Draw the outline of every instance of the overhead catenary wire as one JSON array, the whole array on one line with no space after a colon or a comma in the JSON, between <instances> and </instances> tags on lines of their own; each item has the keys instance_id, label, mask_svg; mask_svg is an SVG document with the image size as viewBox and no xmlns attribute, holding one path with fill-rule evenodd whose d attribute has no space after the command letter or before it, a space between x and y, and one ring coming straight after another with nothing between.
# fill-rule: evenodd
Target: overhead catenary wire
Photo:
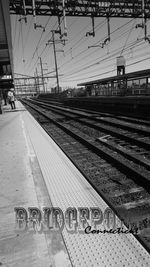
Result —
<instances>
[{"instance_id":1,"label":"overhead catenary wire","mask_svg":"<svg viewBox=\"0 0 150 267\"><path fill-rule=\"evenodd\" d=\"M81 46L81 42L82 40L82 44L86 42L87 42L87 37L83 36L72 46L70 46L72 47L68 49L65 53L66 56L69 52L70 54L70 50L71 48L73 54L74 50ZM102 22L97 25L97 27L100 26L98 29L99 30L104 26L105 22L106 19L105 18ZM66 62L62 64L64 65L63 66L72 60L74 57L71 57L71 60L70 59ZM84 53L89 50L88 49L88 47L87 49L84 49L84 51L81 52ZM97 32L97 30L94 31ZM96 30L96 27L95 28ZM75 57L76 59L76 56Z\"/></svg>"},{"instance_id":2,"label":"overhead catenary wire","mask_svg":"<svg viewBox=\"0 0 150 267\"><path fill-rule=\"evenodd\" d=\"M68 26L68 31L74 23L78 20L78 18L74 18L76 19ZM47 50L47 52L43 58L43 59L47 56L48 52ZM52 43L51 46L52 48ZM55 26L54 25L54 27L55 27ZM50 46L49 45L49 47L50 47Z\"/></svg>"},{"instance_id":3,"label":"overhead catenary wire","mask_svg":"<svg viewBox=\"0 0 150 267\"><path fill-rule=\"evenodd\" d=\"M96 75L90 76L86 78L78 79L78 81L87 80L88 78L89 82L92 82L92 80L90 81L89 79L102 76L103 75L116 71L116 68L113 69L102 73ZM125 66L127 67L135 65L140 63L144 61L146 61L150 59L150 57L146 57L146 58L139 60L135 62L131 63ZM72 81L67 80L66 82L73 82L77 80L70 80Z\"/></svg>"},{"instance_id":4,"label":"overhead catenary wire","mask_svg":"<svg viewBox=\"0 0 150 267\"><path fill-rule=\"evenodd\" d=\"M75 78L75 77L79 77L87 74L87 75L92 73L96 71L98 69L93 69L95 70L91 70L83 74L82 74L80 69L79 74L75 73L77 74L68 75L64 75L64 78L72 76ZM102 60L101 59L101 63L104 62L105 62L105 63L113 60L117 58L116 57L118 54L118 50L116 50L116 52L109 57L105 58ZM123 51L127 51L127 53L124 55L128 54L128 49L129 51L135 44L135 42L133 42ZM103 65L103 69L110 67L108 65L104 67ZM96 63L95 68L97 65ZM98 66L100 64L99 62ZM140 44L141 45L144 43ZM141 51L141 48L140 49ZM99 69L99 66L98 67Z\"/></svg>"},{"instance_id":5,"label":"overhead catenary wire","mask_svg":"<svg viewBox=\"0 0 150 267\"><path fill-rule=\"evenodd\" d=\"M109 57L102 59L102 60L97 62L96 65L98 65L105 61L105 63L108 58L108 62L109 61L113 59L112 57L114 57L115 60L117 58L113 56L116 56L118 53L118 51L117 51L110 57L112 58ZM125 50L129 50L131 47L135 45L135 41L133 44L129 45L130 46L125 49ZM69 75L65 75L65 76L61 78L62 80L66 78L67 77L68 79ZM95 70L93 71L91 71L87 73L86 74L92 74L90 73L95 72ZM141 44L139 43L139 46L143 44L144 43ZM78 73L78 79L80 75ZM85 74L81 74L82 76L85 75ZM137 41L138 42L141 42L139 41L141 40ZM86 77L82 78L85 79L85 78ZM139 56L141 56L140 54ZM88 69L87 67L86 69Z\"/></svg>"},{"instance_id":6,"label":"overhead catenary wire","mask_svg":"<svg viewBox=\"0 0 150 267\"><path fill-rule=\"evenodd\" d=\"M94 63L90 65L85 66L87 67L83 66L85 67L79 69L79 68L78 66L77 71L73 70L74 71L70 73L69 71L69 75L80 72L81 71L85 69L90 66L91 67L95 65L96 64L98 63L95 63L95 59L94 62ZM127 31L125 32L118 37L113 40L116 41L121 37L127 33L129 32ZM106 55L106 59L108 57L109 59L110 56L111 55L107 56ZM93 52L89 55L91 55L95 52ZM98 47L97 51L99 49ZM81 57L80 61L82 59ZM64 63L63 67L65 65ZM134 28L133 26L132 28ZM119 49L118 51L120 51ZM77 55L76 56L77 58ZM87 55L86 56L87 58ZM101 59L101 56L100 57ZM61 69L61 66L60 67Z\"/></svg>"},{"instance_id":7,"label":"overhead catenary wire","mask_svg":"<svg viewBox=\"0 0 150 267\"><path fill-rule=\"evenodd\" d=\"M129 31L127 31L125 32L118 37L111 41L113 44L113 41L118 41L116 40L120 39L120 37L121 37L127 33ZM98 53L96 52L100 49L98 47L97 49L89 54L88 53L88 57L95 53ZM79 59L81 60L76 61L76 63L80 62L82 60L87 57L87 55L82 58ZM92 61L96 61L92 59L91 61L90 59L90 63ZM88 64L89 64L89 63L88 62ZM64 65L65 65L65 64L64 63ZM61 66L60 65L60 67L61 67Z\"/></svg>"},{"instance_id":8,"label":"overhead catenary wire","mask_svg":"<svg viewBox=\"0 0 150 267\"><path fill-rule=\"evenodd\" d=\"M84 34L72 47L71 45L72 50L73 48L77 47L76 48L79 46L76 47L76 45L79 44L84 38L84 42L88 40L87 39ZM102 26L97 30L100 30L103 25L104 27L105 20L107 19L105 19L95 27L95 29L100 26ZM87 28L89 24L92 24L90 23L86 26L77 34L75 36L71 41L73 41L79 34L80 33L82 32L83 34L83 31ZM65 53L66 55L68 51L69 52L70 49L68 49Z\"/></svg>"},{"instance_id":9,"label":"overhead catenary wire","mask_svg":"<svg viewBox=\"0 0 150 267\"><path fill-rule=\"evenodd\" d=\"M129 32L124 45L123 48L120 53L120 57L122 55L127 43L132 31L133 31L133 28L135 24L135 20L132 25L132 27Z\"/></svg>"},{"instance_id":10,"label":"overhead catenary wire","mask_svg":"<svg viewBox=\"0 0 150 267\"><path fill-rule=\"evenodd\" d=\"M82 69L79 69L79 66L78 66L78 69L77 72L80 72ZM95 52L91 53L90 55L91 55L94 53L99 49L95 50ZM75 72L75 69L72 74L69 75L73 75L74 73L77 73ZM121 36L123 36L126 32L123 33ZM118 38L115 38L115 40L114 41L116 41ZM80 60L79 61L82 60L83 58L80 58ZM85 69L85 67L83 67L83 70ZM134 26L131 29L134 29ZM76 59L77 55L75 56ZM95 60L92 60L92 61L95 61ZM78 62L77 60L76 63ZM87 57L87 55L85 57ZM89 54L88 54L89 57ZM63 65L64 66L65 64ZM127 31L128 32L128 31ZM141 34L140 35L141 35ZM112 43L112 42L111 42ZM122 48L123 49L123 48ZM61 66L60 66L61 67Z\"/></svg>"},{"instance_id":11,"label":"overhead catenary wire","mask_svg":"<svg viewBox=\"0 0 150 267\"><path fill-rule=\"evenodd\" d=\"M78 35L79 31L84 32L80 30L79 28L77 33L76 36L76 41L73 43L69 40L66 47L64 47L68 49L65 52L66 58L63 58L63 61L59 62L58 66L61 68L62 72L64 72L65 77L60 79L66 79L66 77L74 77L78 75L81 77L81 75L85 76L85 72L84 74L81 73L86 71L86 69L82 69L87 67L87 74L90 69L89 73L90 73L94 72L93 68L98 68L95 66L98 66L97 59L99 58L95 58L96 52L97 54L98 49L92 49L95 51L89 51L88 53L88 49L83 49L82 50L83 46L79 50L78 47L83 44L87 39L82 36L82 38ZM27 70L31 73L38 60L38 59L42 54L42 59L46 57L49 52L49 48L44 46L44 39L46 39L46 34L43 34L42 38L38 40L37 44L36 42L36 47L39 46L33 52L35 53L33 57L32 53L29 60L29 64ZM121 38L120 36L121 44L120 50L121 48L120 54L126 53L129 49L136 47L136 42L129 48L129 41L131 34L133 30L130 29L131 33L129 31L125 41L122 37L126 29L123 32L122 29L127 26L119 25L121 27L123 27L119 30L123 33ZM106 54L106 49L100 52L103 59L106 59L101 63L106 63L107 61L112 60L112 53L113 55L109 44L110 55L109 53L109 58L107 57L108 55L104 55L105 52ZM118 30L119 33L118 26L115 30L114 35L113 37L113 30L111 33L112 37L111 42L113 44L113 38L117 39L115 34ZM70 27L71 29L72 25L79 19L74 19L76 20L71 23ZM70 57L70 51L72 51L73 49L73 57ZM92 40L92 44L95 39L91 38L92 39L88 39L88 42ZM136 19L133 19L124 24L128 25L127 24ZM104 39L104 31L103 31L101 39ZM32 28L28 27L28 32L30 32ZM95 44L101 42L101 40L96 41ZM24 46L24 50L25 49L27 42L25 42ZM58 61L61 60L61 59L58 54ZM18 30L15 34L16 36L18 32L21 35ZM84 60L87 56L87 59L84 63ZM26 39L24 35L23 38L25 41ZM93 63L94 65L90 64L89 61ZM95 28L96 29L98 28L98 24ZM38 55L36 55L37 51L38 48ZM89 65L93 65L90 68L89 68ZM53 72L50 67L50 72ZM84 28L87 28L87 23L86 25ZM124 42L124 46L122 46L123 41ZM26 37L28 37L27 33ZM18 38L14 38L14 40L16 39ZM18 45L16 45L17 49ZM104 66L105 69L105 65L101 65ZM73 72L72 68L74 68ZM138 41L137 44L139 44ZM23 51L23 46L22 49ZM24 54L23 57L24 59ZM92 57L93 54L93 59ZM113 49L113 45L112 46Z\"/></svg>"},{"instance_id":12,"label":"overhead catenary wire","mask_svg":"<svg viewBox=\"0 0 150 267\"><path fill-rule=\"evenodd\" d=\"M112 69L108 71L95 75L86 77L84 78L78 79L78 81L87 80L88 78L88 80L92 78L98 77L109 73L117 70L116 69L115 67L114 69ZM126 65L126 67L128 67L142 62L150 59L150 57L145 57L147 58L142 59ZM137 56L139 57L147 55L147 53L142 53L144 54ZM77 80L68 80L66 81L71 82L75 81Z\"/></svg>"},{"instance_id":13,"label":"overhead catenary wire","mask_svg":"<svg viewBox=\"0 0 150 267\"><path fill-rule=\"evenodd\" d=\"M33 53L32 58L31 57L28 67L28 71L32 63L36 53L37 53L37 51L40 47L42 44L40 46L40 43L42 39L43 35L45 32L46 31L43 31L40 36L38 43L36 46L36 47ZM44 46L44 49L43 49L41 54L39 55L37 60L36 61L36 62L32 68L31 71L33 69L37 62L40 56L42 56L42 55L46 49L47 47ZM51 18L52 17L49 17L45 25L45 30L47 26ZM50 34L51 30L50 30L46 36L43 41L45 41L48 35ZM55 23L52 27L52 28L56 26L57 22L55 22Z\"/></svg>"},{"instance_id":14,"label":"overhead catenary wire","mask_svg":"<svg viewBox=\"0 0 150 267\"><path fill-rule=\"evenodd\" d=\"M77 54L76 54L74 58L77 59L77 57L81 56L83 54L88 51L88 47L87 49L85 49L79 53ZM114 30L111 34L113 34L117 31L124 27L125 26L129 24L129 22L126 23ZM61 67L62 66L65 67L63 66L71 62L73 59L69 59L67 62L63 62L62 65L60 65L60 69ZM91 52L84 57L86 57L93 54L95 52L93 51ZM103 41L106 37L107 36L103 37L101 40L100 39L98 43ZM130 22L134 20L133 19L131 20L130 21ZM81 57L80 60L81 62Z\"/></svg>"},{"instance_id":15,"label":"overhead catenary wire","mask_svg":"<svg viewBox=\"0 0 150 267\"><path fill-rule=\"evenodd\" d=\"M132 21L131 19L130 21L126 23L120 27L116 29L115 30L115 31L123 27L128 24L128 23ZM43 54L46 49L47 48L44 48L41 53L40 56ZM36 61L32 69L33 69L36 64L38 60L36 60ZM103 22L104 22L104 21L103 20ZM77 57L77 56L76 55L76 57ZM33 60L33 59L32 58L32 60Z\"/></svg>"},{"instance_id":16,"label":"overhead catenary wire","mask_svg":"<svg viewBox=\"0 0 150 267\"><path fill-rule=\"evenodd\" d=\"M135 20L137 19L133 18L124 24L120 26L115 29L110 33L111 35L117 31L121 29L125 26L129 24L134 20ZM101 39L92 45L96 45L100 43L101 41L102 43L102 40L106 39L107 35L102 39Z\"/></svg>"},{"instance_id":17,"label":"overhead catenary wire","mask_svg":"<svg viewBox=\"0 0 150 267\"><path fill-rule=\"evenodd\" d=\"M71 48L68 49L67 52L64 53L65 54L65 57L68 51L70 53L71 52L71 59L75 58L72 55L73 54L73 49L75 47L77 48L78 46L76 47L77 44L80 43L81 40L84 39L84 43L87 40L85 36L82 36L73 46L71 46ZM103 27L104 24L103 24L104 21L101 23ZM63 64L63 67L66 63ZM70 62L70 59L69 62ZM101 27L99 29L100 29ZM99 24L100 25L100 24ZM80 45L79 45L80 46ZM61 67L61 66L60 67Z\"/></svg>"},{"instance_id":18,"label":"overhead catenary wire","mask_svg":"<svg viewBox=\"0 0 150 267\"><path fill-rule=\"evenodd\" d=\"M119 28L122 28L124 25L127 25L128 23L126 23L120 27ZM116 31L116 29L115 30ZM118 29L118 28L117 28ZM97 64L97 63L96 63Z\"/></svg>"},{"instance_id":19,"label":"overhead catenary wire","mask_svg":"<svg viewBox=\"0 0 150 267\"><path fill-rule=\"evenodd\" d=\"M41 34L38 42L33 53L30 63L28 67L29 68L31 64L32 60L33 60L39 46L39 45L44 33L44 32L43 30ZM45 28L46 28L51 18L52 17L49 17L44 27Z\"/></svg>"},{"instance_id":20,"label":"overhead catenary wire","mask_svg":"<svg viewBox=\"0 0 150 267\"><path fill-rule=\"evenodd\" d=\"M32 67L33 68L29 70L32 71L36 65L39 59L43 54L47 48L48 47L45 43L45 45L38 57L36 61ZM55 28L55 27L57 23L56 21L54 25L52 28L52 29ZM52 37L51 37L49 41L53 40L52 39ZM58 30L58 25L57 28ZM50 31L49 34L51 31L50 29ZM32 60L33 60L33 59L32 58ZM30 63L30 65L31 65L31 64Z\"/></svg>"},{"instance_id":21,"label":"overhead catenary wire","mask_svg":"<svg viewBox=\"0 0 150 267\"><path fill-rule=\"evenodd\" d=\"M67 64L71 62L72 60L72 59L76 58L75 59L81 55L81 54L86 52L87 50L88 52L88 47L87 49L82 51L76 55L75 56L75 57L68 60L67 62L63 63L59 67L60 69L63 65L63 67ZM96 27L101 26L99 29L101 29L101 27L103 27L106 20L105 18L103 21L99 23ZM127 25L129 22L128 22L124 24L120 27L119 27L119 29ZM84 37L80 38L81 39L77 41L76 44L82 39L86 37L82 36ZM101 38L101 41L105 39L105 36L102 40ZM90 55L94 53L95 52L91 52ZM70 48L68 50L70 54ZM114 30L116 31L118 28L116 29ZM74 46L71 47L72 49L73 47ZM88 55L84 56L87 57L87 56ZM83 27L86 28L88 27ZM86 38L85 41L87 40Z\"/></svg>"}]
</instances>

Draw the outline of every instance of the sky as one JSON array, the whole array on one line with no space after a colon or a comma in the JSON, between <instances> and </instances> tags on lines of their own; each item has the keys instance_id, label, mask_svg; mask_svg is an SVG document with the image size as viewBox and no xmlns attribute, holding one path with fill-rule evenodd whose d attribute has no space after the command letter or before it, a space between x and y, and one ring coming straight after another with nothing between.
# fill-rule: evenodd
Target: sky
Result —
<instances>
[{"instance_id":1,"label":"sky","mask_svg":"<svg viewBox=\"0 0 150 267\"><path fill-rule=\"evenodd\" d=\"M86 33L92 30L92 23L91 18L81 17L67 17L67 37L65 37L66 41L64 47L59 41L59 34L55 34L55 40L57 40L56 49L56 53L59 76L59 83L63 88L74 87L81 83L116 75L116 57L120 56L124 56L126 61L126 73L139 70L150 68L150 44L144 40L144 30L141 28L135 28L137 24L141 23L141 19L114 18L110 18L110 29L111 33L110 38L110 42L102 48L101 45L107 37L107 22L106 18L95 18L95 37L91 36L86 37ZM33 16L27 16L27 24L23 19L19 21L19 15L11 15L12 38L14 61L14 72L17 74L21 74L34 76L37 67L38 74L41 75L40 60L40 56L43 64L43 71L45 76L51 76L55 75L55 66L53 44L46 45L48 40L52 40L52 35L51 31L58 29L58 22L57 17L41 16L37 17L37 24L42 25L45 29L45 33L42 28L34 29L34 25ZM56 78L47 79L47 88L56 86ZM147 24L148 34L150 33L150 24L148 20ZM64 29L63 22L61 22L62 33Z\"/></svg>"}]
</instances>

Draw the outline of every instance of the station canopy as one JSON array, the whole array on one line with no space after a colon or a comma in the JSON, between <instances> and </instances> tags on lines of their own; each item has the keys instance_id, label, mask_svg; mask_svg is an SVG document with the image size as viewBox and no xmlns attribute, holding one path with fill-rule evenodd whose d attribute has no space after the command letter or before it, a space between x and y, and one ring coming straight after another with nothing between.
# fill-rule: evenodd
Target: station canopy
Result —
<instances>
[{"instance_id":1,"label":"station canopy","mask_svg":"<svg viewBox=\"0 0 150 267\"><path fill-rule=\"evenodd\" d=\"M146 69L146 70L137 71L129 73L123 75L113 76L106 78L96 80L85 82L78 84L78 86L87 86L97 84L107 84L107 83L121 80L130 79L139 78L150 77L150 69Z\"/></svg>"},{"instance_id":2,"label":"station canopy","mask_svg":"<svg viewBox=\"0 0 150 267\"><path fill-rule=\"evenodd\" d=\"M13 87L13 58L12 47L11 28L10 14L9 7L9 0L1 0L0 3L0 88L8 88Z\"/></svg>"}]
</instances>

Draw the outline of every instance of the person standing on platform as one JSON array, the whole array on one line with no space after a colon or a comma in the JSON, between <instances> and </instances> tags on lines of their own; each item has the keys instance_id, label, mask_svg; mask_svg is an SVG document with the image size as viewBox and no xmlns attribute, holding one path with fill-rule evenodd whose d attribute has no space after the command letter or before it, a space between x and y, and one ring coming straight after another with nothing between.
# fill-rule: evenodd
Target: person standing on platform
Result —
<instances>
[{"instance_id":1,"label":"person standing on platform","mask_svg":"<svg viewBox=\"0 0 150 267\"><path fill-rule=\"evenodd\" d=\"M3 95L4 105L7 105L7 98L8 90L6 89L5 88L2 92Z\"/></svg>"},{"instance_id":2,"label":"person standing on platform","mask_svg":"<svg viewBox=\"0 0 150 267\"><path fill-rule=\"evenodd\" d=\"M2 114L2 89L0 87L0 114Z\"/></svg>"},{"instance_id":3,"label":"person standing on platform","mask_svg":"<svg viewBox=\"0 0 150 267\"><path fill-rule=\"evenodd\" d=\"M11 106L12 109L16 109L15 102L15 98L14 89L13 88L9 90L8 93L8 102Z\"/></svg>"}]
</instances>

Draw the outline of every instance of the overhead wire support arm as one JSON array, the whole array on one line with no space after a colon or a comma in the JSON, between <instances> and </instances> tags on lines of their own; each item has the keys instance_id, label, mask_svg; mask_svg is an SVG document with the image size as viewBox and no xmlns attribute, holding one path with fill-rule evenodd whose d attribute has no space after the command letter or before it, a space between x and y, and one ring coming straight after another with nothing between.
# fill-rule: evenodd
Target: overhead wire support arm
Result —
<instances>
[{"instance_id":1,"label":"overhead wire support arm","mask_svg":"<svg viewBox=\"0 0 150 267\"><path fill-rule=\"evenodd\" d=\"M58 70L57 63L56 50L55 43L55 39L54 32L56 32L52 30L52 38L54 53L55 66L56 74L57 84L58 94L59 92L59 81Z\"/></svg>"},{"instance_id":2,"label":"overhead wire support arm","mask_svg":"<svg viewBox=\"0 0 150 267\"><path fill-rule=\"evenodd\" d=\"M45 88L44 79L43 66L42 60L40 56L40 60L41 74L42 82L43 88L44 94L45 92Z\"/></svg>"},{"instance_id":3,"label":"overhead wire support arm","mask_svg":"<svg viewBox=\"0 0 150 267\"><path fill-rule=\"evenodd\" d=\"M101 43L97 45L88 46L88 48L97 47L104 48L106 44L107 45L110 41L110 18L108 14L107 17L107 25L108 35L106 39L103 39L105 40Z\"/></svg>"},{"instance_id":4,"label":"overhead wire support arm","mask_svg":"<svg viewBox=\"0 0 150 267\"><path fill-rule=\"evenodd\" d=\"M102 44L98 45L93 45L87 47L89 48L94 48L98 47L103 48Z\"/></svg>"},{"instance_id":5,"label":"overhead wire support arm","mask_svg":"<svg viewBox=\"0 0 150 267\"><path fill-rule=\"evenodd\" d=\"M64 31L63 36L67 36L67 30L66 17L65 3L65 0L62 0L62 3L63 15L64 29Z\"/></svg>"},{"instance_id":6,"label":"overhead wire support arm","mask_svg":"<svg viewBox=\"0 0 150 267\"><path fill-rule=\"evenodd\" d=\"M108 33L108 39L110 42L110 17L108 15L107 19Z\"/></svg>"},{"instance_id":7,"label":"overhead wire support arm","mask_svg":"<svg viewBox=\"0 0 150 267\"><path fill-rule=\"evenodd\" d=\"M32 0L32 7L33 11L34 25L34 29L41 28L43 29L43 33L45 31L45 27L41 26L43 25L38 25L36 19L36 7L35 0Z\"/></svg>"},{"instance_id":8,"label":"overhead wire support arm","mask_svg":"<svg viewBox=\"0 0 150 267\"><path fill-rule=\"evenodd\" d=\"M60 34L60 38L62 38L61 26L60 17L59 15L58 18L58 30L55 30L56 35L57 34Z\"/></svg>"},{"instance_id":9,"label":"overhead wire support arm","mask_svg":"<svg viewBox=\"0 0 150 267\"><path fill-rule=\"evenodd\" d=\"M64 50L60 49L61 50L56 50L56 52L64 52Z\"/></svg>"},{"instance_id":10,"label":"overhead wire support arm","mask_svg":"<svg viewBox=\"0 0 150 267\"><path fill-rule=\"evenodd\" d=\"M20 22L22 20L26 21L24 22L27 23L27 15L26 17L27 14L25 2L25 0L22 0L23 9L23 13L24 13L22 17L21 16L20 14L20 19L18 21Z\"/></svg>"},{"instance_id":11,"label":"overhead wire support arm","mask_svg":"<svg viewBox=\"0 0 150 267\"><path fill-rule=\"evenodd\" d=\"M26 9L25 0L23 0L23 4L24 12L24 18L26 24L27 22L27 15L26 17L27 14Z\"/></svg>"},{"instance_id":12,"label":"overhead wire support arm","mask_svg":"<svg viewBox=\"0 0 150 267\"><path fill-rule=\"evenodd\" d=\"M150 39L147 35L147 20L145 12L145 0L142 0L142 15L144 26L144 31L145 41L148 41L150 44Z\"/></svg>"},{"instance_id":13,"label":"overhead wire support arm","mask_svg":"<svg viewBox=\"0 0 150 267\"><path fill-rule=\"evenodd\" d=\"M145 0L142 0L142 12L141 10L142 16L142 23L141 24L137 24L136 27L137 28L141 27L142 28L144 29L144 38L146 42L147 40L150 44L150 39L148 35L147 37L147 20L145 8Z\"/></svg>"},{"instance_id":14,"label":"overhead wire support arm","mask_svg":"<svg viewBox=\"0 0 150 267\"><path fill-rule=\"evenodd\" d=\"M86 38L87 36L91 36L95 37L95 29L94 16L90 17L92 18L92 32L87 32L86 34Z\"/></svg>"},{"instance_id":15,"label":"overhead wire support arm","mask_svg":"<svg viewBox=\"0 0 150 267\"><path fill-rule=\"evenodd\" d=\"M107 25L108 35L106 39L99 45L93 47L99 47L104 48L106 44L107 45L110 41L110 18L108 14L107 17Z\"/></svg>"},{"instance_id":16,"label":"overhead wire support arm","mask_svg":"<svg viewBox=\"0 0 150 267\"><path fill-rule=\"evenodd\" d=\"M137 28L142 27L140 28L145 28L145 0L142 0L142 7L141 11L142 15L142 23L137 24L136 27Z\"/></svg>"},{"instance_id":17,"label":"overhead wire support arm","mask_svg":"<svg viewBox=\"0 0 150 267\"><path fill-rule=\"evenodd\" d=\"M102 48L103 47L110 42L110 18L111 17L107 16L107 26L108 32L108 36L104 41L102 44Z\"/></svg>"},{"instance_id":18,"label":"overhead wire support arm","mask_svg":"<svg viewBox=\"0 0 150 267\"><path fill-rule=\"evenodd\" d=\"M56 34L60 34L60 40L56 40L55 43L57 42L61 42L64 47L66 43L67 40L68 42L68 39L62 39L64 35L63 33L62 35L61 26L60 16L58 16L58 30L54 30L55 35ZM48 42L49 44L49 41Z\"/></svg>"},{"instance_id":19,"label":"overhead wire support arm","mask_svg":"<svg viewBox=\"0 0 150 267\"><path fill-rule=\"evenodd\" d=\"M36 71L37 83L37 92L39 92L40 93L39 80L37 68L36 67Z\"/></svg>"}]
</instances>

